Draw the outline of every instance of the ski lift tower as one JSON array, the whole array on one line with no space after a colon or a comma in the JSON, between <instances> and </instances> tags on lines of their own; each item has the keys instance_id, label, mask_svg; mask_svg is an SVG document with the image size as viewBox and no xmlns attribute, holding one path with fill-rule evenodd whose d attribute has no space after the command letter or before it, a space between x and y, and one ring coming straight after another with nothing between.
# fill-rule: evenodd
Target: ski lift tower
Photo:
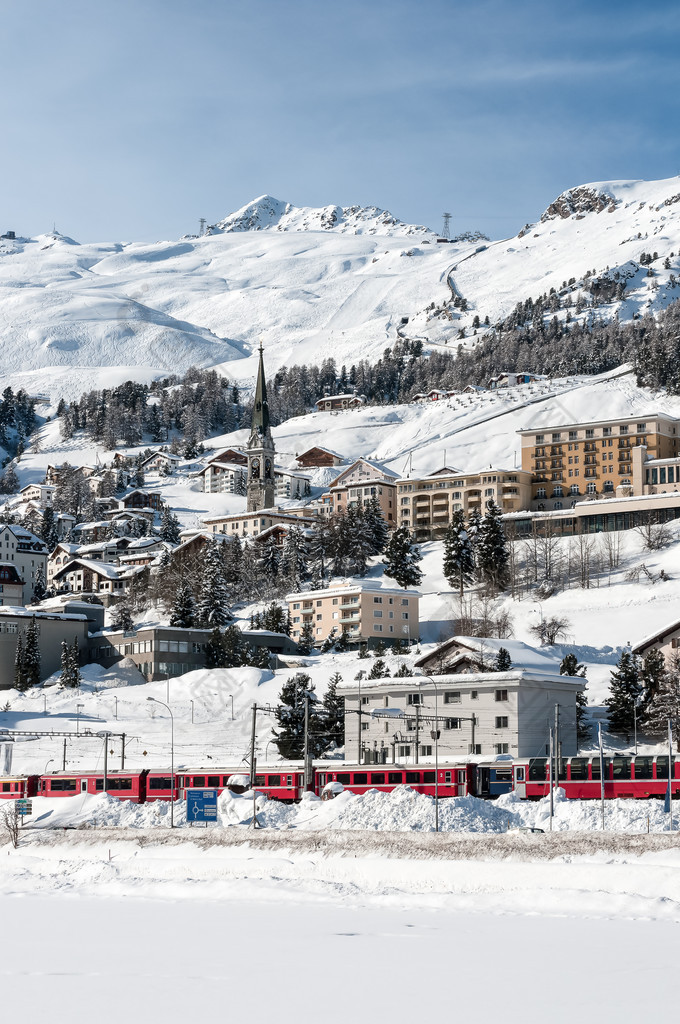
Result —
<instances>
[{"instance_id":1,"label":"ski lift tower","mask_svg":"<svg viewBox=\"0 0 680 1024\"><path fill-rule=\"evenodd\" d=\"M448 212L443 212L443 222L442 237L450 241L450 220L452 215Z\"/></svg>"}]
</instances>

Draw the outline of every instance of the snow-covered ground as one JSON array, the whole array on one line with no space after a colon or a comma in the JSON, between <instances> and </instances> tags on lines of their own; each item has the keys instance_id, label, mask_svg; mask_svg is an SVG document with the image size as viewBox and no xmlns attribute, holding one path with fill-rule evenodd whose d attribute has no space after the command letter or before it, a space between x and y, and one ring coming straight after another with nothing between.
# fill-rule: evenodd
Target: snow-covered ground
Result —
<instances>
[{"instance_id":1,"label":"snow-covered ground","mask_svg":"<svg viewBox=\"0 0 680 1024\"><path fill-rule=\"evenodd\" d=\"M71 387L62 369L73 366L79 379L85 368L135 366L177 372L191 365L219 365L228 374L244 380L254 375L253 348L263 339L270 368L334 358L339 365L365 358L375 361L387 345L394 344L403 317L409 317L408 334L432 346L455 344L461 326L469 329L476 314L495 322L528 297L535 298L591 271L596 275L618 271L629 279L625 299L610 306L622 319L663 307L679 296L671 278L680 268L680 179L594 183L557 199L562 214L553 210L520 237L487 243L438 244L432 232L400 222L375 210L297 209L266 196L224 220L214 235L148 243L89 243L81 245L60 233L0 242L1 371L10 374L41 370L31 381L39 390ZM444 308L453 296L448 284L449 273L470 306L465 314ZM635 265L644 250L659 254L651 276Z\"/></svg>"}]
</instances>

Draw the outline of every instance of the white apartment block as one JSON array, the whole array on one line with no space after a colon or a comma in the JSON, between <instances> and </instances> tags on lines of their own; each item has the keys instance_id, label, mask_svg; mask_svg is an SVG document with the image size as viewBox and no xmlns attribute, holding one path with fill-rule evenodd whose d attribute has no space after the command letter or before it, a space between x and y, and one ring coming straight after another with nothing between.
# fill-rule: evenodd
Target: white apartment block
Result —
<instances>
[{"instance_id":1,"label":"white apartment block","mask_svg":"<svg viewBox=\"0 0 680 1024\"><path fill-rule=\"evenodd\" d=\"M490 672L421 677L350 681L341 684L339 690L345 698L346 709L357 713L346 716L346 758L349 762L413 764L432 760L435 752L432 734L437 720L439 729L438 756L441 761L458 761L481 755L487 758L506 754L515 757L546 756L549 746L549 731L554 722L555 704L559 705L560 738L563 756L577 754L576 695L587 683L580 677L538 675L520 668L502 672Z\"/></svg>"},{"instance_id":2,"label":"white apartment block","mask_svg":"<svg viewBox=\"0 0 680 1024\"><path fill-rule=\"evenodd\" d=\"M416 591L384 588L375 581L362 580L357 582L331 584L327 589L289 594L286 598L292 626L293 639L298 639L305 624L311 624L315 643L324 640L335 627L338 638L345 631L353 642L377 642L381 639L389 644L398 640L415 641L419 635L419 595Z\"/></svg>"},{"instance_id":3,"label":"white apartment block","mask_svg":"<svg viewBox=\"0 0 680 1024\"><path fill-rule=\"evenodd\" d=\"M47 561L48 553L46 545L37 537L17 525L0 525L0 561L15 565L19 574L25 585L24 596L24 601L29 604L33 601L36 576L38 569L42 568L45 581L47 577Z\"/></svg>"}]
</instances>

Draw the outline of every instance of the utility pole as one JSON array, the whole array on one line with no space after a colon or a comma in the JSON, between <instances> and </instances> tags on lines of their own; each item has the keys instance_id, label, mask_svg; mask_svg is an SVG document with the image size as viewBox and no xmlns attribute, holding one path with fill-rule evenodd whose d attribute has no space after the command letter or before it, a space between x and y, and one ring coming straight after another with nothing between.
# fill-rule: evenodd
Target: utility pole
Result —
<instances>
[{"instance_id":1,"label":"utility pole","mask_svg":"<svg viewBox=\"0 0 680 1024\"><path fill-rule=\"evenodd\" d=\"M415 709L416 713L415 726L415 764L419 764L419 741L420 723L420 719L419 715L420 705L416 703Z\"/></svg>"},{"instance_id":2,"label":"utility pole","mask_svg":"<svg viewBox=\"0 0 680 1024\"><path fill-rule=\"evenodd\" d=\"M554 784L557 788L559 785L561 758L561 746L559 726L559 704L555 704L554 733L554 751L555 761Z\"/></svg>"},{"instance_id":3,"label":"utility pole","mask_svg":"<svg viewBox=\"0 0 680 1024\"><path fill-rule=\"evenodd\" d=\"M358 742L357 761L360 765L362 762L362 715L361 692L361 680L359 680L358 695Z\"/></svg>"},{"instance_id":4,"label":"utility pole","mask_svg":"<svg viewBox=\"0 0 680 1024\"><path fill-rule=\"evenodd\" d=\"M63 757L62 770L64 770L65 772L66 766L66 747L67 741L66 737L64 737L63 746Z\"/></svg>"},{"instance_id":5,"label":"utility pole","mask_svg":"<svg viewBox=\"0 0 680 1024\"><path fill-rule=\"evenodd\" d=\"M552 728L550 728L549 733L549 783L550 805L549 818L550 824L549 828L552 833L554 807L554 780L553 765L554 743L554 732Z\"/></svg>"},{"instance_id":6,"label":"utility pole","mask_svg":"<svg viewBox=\"0 0 680 1024\"><path fill-rule=\"evenodd\" d=\"M124 770L125 764L125 743L126 735L124 732L121 736L121 770Z\"/></svg>"},{"instance_id":7,"label":"utility pole","mask_svg":"<svg viewBox=\"0 0 680 1024\"><path fill-rule=\"evenodd\" d=\"M103 791L107 792L108 774L108 751L109 733L105 732L104 735L104 750L103 773Z\"/></svg>"},{"instance_id":8,"label":"utility pole","mask_svg":"<svg viewBox=\"0 0 680 1024\"><path fill-rule=\"evenodd\" d=\"M310 764L309 741L309 696L306 692L304 699L305 703L304 712L304 775L303 782L305 791L308 790L310 779Z\"/></svg>"},{"instance_id":9,"label":"utility pole","mask_svg":"<svg viewBox=\"0 0 680 1024\"><path fill-rule=\"evenodd\" d=\"M255 783L256 764L255 757L256 723L257 709L256 702L252 706L252 721L251 732L250 755L250 783L251 789L254 789Z\"/></svg>"}]
</instances>

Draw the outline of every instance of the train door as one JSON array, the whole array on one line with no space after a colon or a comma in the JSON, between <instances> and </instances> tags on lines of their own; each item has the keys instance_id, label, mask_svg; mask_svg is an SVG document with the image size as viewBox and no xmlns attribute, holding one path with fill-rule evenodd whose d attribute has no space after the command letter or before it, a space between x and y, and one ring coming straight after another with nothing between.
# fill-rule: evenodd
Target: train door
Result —
<instances>
[{"instance_id":1,"label":"train door","mask_svg":"<svg viewBox=\"0 0 680 1024\"><path fill-rule=\"evenodd\" d=\"M519 798L526 799L526 789L525 766L521 765L515 765L513 770L514 780L514 791Z\"/></svg>"},{"instance_id":2,"label":"train door","mask_svg":"<svg viewBox=\"0 0 680 1024\"><path fill-rule=\"evenodd\" d=\"M88 780L86 779L81 779L80 789L81 793L87 793L88 789Z\"/></svg>"},{"instance_id":3,"label":"train door","mask_svg":"<svg viewBox=\"0 0 680 1024\"><path fill-rule=\"evenodd\" d=\"M477 783L476 787L477 791L476 795L482 798L488 798L490 795L490 769L487 767L477 767Z\"/></svg>"}]
</instances>

